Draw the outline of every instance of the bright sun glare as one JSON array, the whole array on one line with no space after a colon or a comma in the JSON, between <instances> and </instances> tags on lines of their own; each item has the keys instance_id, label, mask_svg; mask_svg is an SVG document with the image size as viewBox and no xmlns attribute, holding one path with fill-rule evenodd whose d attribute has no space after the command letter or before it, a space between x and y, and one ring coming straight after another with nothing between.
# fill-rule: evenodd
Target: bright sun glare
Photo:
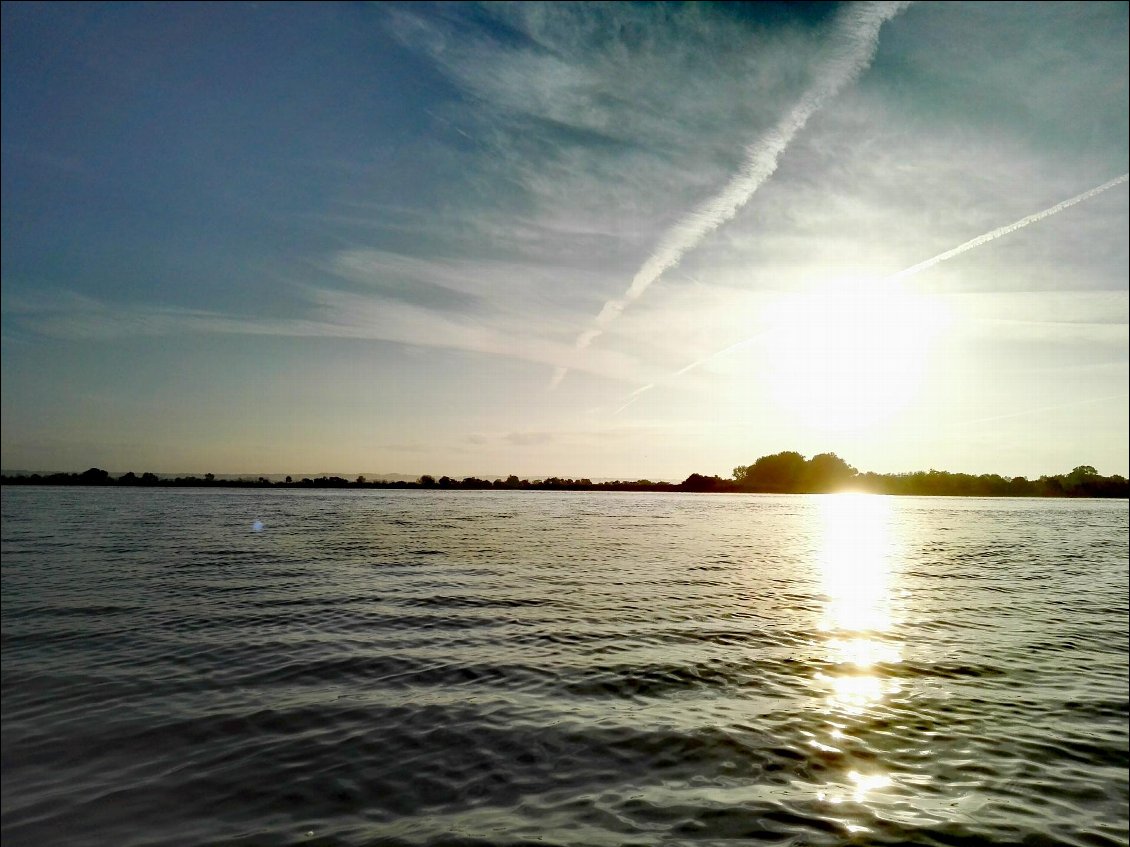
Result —
<instances>
[{"instance_id":1,"label":"bright sun glare","mask_svg":"<svg viewBox=\"0 0 1130 847\"><path fill-rule=\"evenodd\" d=\"M810 742L818 750L843 755L854 722L863 718L885 700L900 694L899 680L881 667L902 661L892 606L899 554L899 542L890 498L850 493L820 498L818 506L823 531L821 549L816 559L825 597L825 609L819 628L826 636L828 671L815 674L816 686L825 693L825 731L814 735ZM879 802L879 795L894 783L880 759L866 762L866 772L854 768L838 775L833 772L816 796L830 804ZM846 820L843 825L854 832L865 828Z\"/></svg>"},{"instance_id":2,"label":"bright sun glare","mask_svg":"<svg viewBox=\"0 0 1130 847\"><path fill-rule=\"evenodd\" d=\"M859 713L891 691L898 681L883 679L873 673L876 664L900 662L900 650L886 636L892 628L891 604L892 572L895 544L891 529L890 500L882 497L848 494L822 498L820 506L824 532L822 552L818 559L827 604L819 628L827 634L828 660L846 672L830 676L821 674L821 681L831 687L834 708L849 713Z\"/></svg>"},{"instance_id":3,"label":"bright sun glare","mask_svg":"<svg viewBox=\"0 0 1130 847\"><path fill-rule=\"evenodd\" d=\"M908 405L921 388L931 348L948 321L946 309L932 299L893 282L843 279L797 294L784 296L771 306L766 317L771 388L779 403L813 429L850 430L887 421Z\"/></svg>"}]
</instances>

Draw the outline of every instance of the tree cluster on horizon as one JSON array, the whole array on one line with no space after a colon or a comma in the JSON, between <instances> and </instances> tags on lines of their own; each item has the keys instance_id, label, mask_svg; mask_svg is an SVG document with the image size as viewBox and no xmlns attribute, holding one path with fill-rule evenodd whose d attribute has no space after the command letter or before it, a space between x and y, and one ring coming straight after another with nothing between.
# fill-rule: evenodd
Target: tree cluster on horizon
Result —
<instances>
[{"instance_id":1,"label":"tree cluster on horizon","mask_svg":"<svg viewBox=\"0 0 1130 847\"><path fill-rule=\"evenodd\" d=\"M834 453L820 453L809 459L793 450L759 457L753 464L736 466L730 479L693 473L680 483L647 480L594 482L587 478L577 479L552 477L530 481L511 475L504 480L423 475L413 482L368 480L362 475L352 481L340 476L306 477L273 482L265 477L228 479L217 479L214 475L162 478L148 472L139 476L132 471L114 479L106 470L91 468L81 473L67 473L0 476L0 483L7 485L63 485L193 487L402 488L448 490L585 490L730 493L767 493L794 494L851 491L890 495L957 496L1083 497L1130 498L1130 482L1120 475L1102 476L1090 465L1079 465L1069 473L1042 477L1036 480L992 474L975 475L934 470L887 474L859 471Z\"/></svg>"}]
</instances>

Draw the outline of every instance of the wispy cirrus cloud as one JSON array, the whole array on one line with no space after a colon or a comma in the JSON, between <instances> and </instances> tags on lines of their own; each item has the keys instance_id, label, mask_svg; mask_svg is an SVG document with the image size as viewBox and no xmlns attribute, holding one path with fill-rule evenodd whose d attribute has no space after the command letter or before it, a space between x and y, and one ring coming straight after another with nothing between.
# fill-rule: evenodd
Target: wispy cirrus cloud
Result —
<instances>
[{"instance_id":1,"label":"wispy cirrus cloud","mask_svg":"<svg viewBox=\"0 0 1130 847\"><path fill-rule=\"evenodd\" d=\"M546 444L552 442L554 438L553 434L545 432L511 432L504 437L506 442L511 445L520 447L535 446Z\"/></svg>"},{"instance_id":2,"label":"wispy cirrus cloud","mask_svg":"<svg viewBox=\"0 0 1130 847\"><path fill-rule=\"evenodd\" d=\"M916 4L897 16L876 4L624 4L530 3L370 4L320 18L226 6L215 14L257 20L223 42L173 51L130 51L131 33L180 32L195 6L120 7L106 27L82 39L70 6L15 5L8 37L34 48L5 55L5 217L3 317L6 433L34 433L66 390L88 397L73 427L103 415L107 435L165 414L220 450L213 422L248 435L241 450L268 450L251 421L269 404L279 431L322 433L324 467L347 467L329 457L406 443L459 445L484 463L433 454L420 470L502 470L512 434L554 436L518 450L532 471L652 473L658 466L703 471L746 451L795 448L790 412L760 392L776 367L767 347L745 342L769 324L774 302L808 290L859 289L934 257L939 260L902 280L910 290L943 299L961 318L943 351L954 391L922 395L981 405L988 416L1026 395L1080 396L1074 375L1086 372L1092 397L1125 380L1127 221L1124 185L947 259L943 254L1126 170L1126 15L1125 4ZM685 432L641 429L604 450L600 433L629 431L606 413L634 388L633 421L696 420ZM200 81L238 78L253 57L263 85L207 87ZM48 80L36 65L48 32L61 66ZM311 441L275 434L275 450L304 455ZM97 76L68 55L112 57ZM853 15L891 18L879 27L845 30ZM567 372L575 377L551 394L544 376ZM941 440L923 461L947 461ZM986 383L980 395L966 387L973 372ZM648 391L678 373L675 391ZM811 333L797 327L797 356ZM151 412L138 399L163 396ZM867 38L882 33L872 59ZM154 105L137 123L137 103Z\"/></svg>"},{"instance_id":3,"label":"wispy cirrus cloud","mask_svg":"<svg viewBox=\"0 0 1130 847\"><path fill-rule=\"evenodd\" d=\"M904 9L908 3L863 3L847 7L838 20L831 37L835 46L831 55L817 71L815 81L776 125L748 147L741 167L720 192L699 205L667 231L653 252L636 273L624 295L606 302L596 317L592 327L581 332L575 343L578 349L586 349L628 305L642 296L649 287L716 228L732 218L752 197L757 190L777 169L779 158L792 140L805 126L812 115L864 70L870 62L877 46L879 30L883 23ZM555 386L565 377L566 371L558 368L550 384Z\"/></svg>"},{"instance_id":4,"label":"wispy cirrus cloud","mask_svg":"<svg viewBox=\"0 0 1130 847\"><path fill-rule=\"evenodd\" d=\"M498 4L487 9L505 31L462 18L463 7L448 7L438 15L410 5L388 8L390 27L414 50L429 57L467 96L466 102L447 104L442 116L471 137L459 136L463 178L459 199L450 206L452 230L481 234L479 249L502 249L569 265L581 276L571 288L578 304L596 312L622 278L639 266L640 257L654 251L656 234L675 225L683 214L740 170L750 138L771 131L807 91L819 86L814 74L836 62L836 53L819 26L803 26L787 16L770 23L743 21L694 4L653 9L633 4Z\"/></svg>"},{"instance_id":5,"label":"wispy cirrus cloud","mask_svg":"<svg viewBox=\"0 0 1130 847\"><path fill-rule=\"evenodd\" d=\"M989 324L994 337L1000 341L1012 338L1037 338L1049 341L1085 342L1094 345L1125 345L1128 338L1127 292L1094 291L1081 293L1043 292L1001 292L958 295L969 324ZM886 276L881 283L888 284L909 278L1061 213L1128 182L1130 175L1125 173L1016 221L995 228L898 272ZM760 340L760 333L741 339L681 367L664 378L662 382L667 383ZM626 395L615 413L620 413L657 386L658 382L648 382Z\"/></svg>"},{"instance_id":6,"label":"wispy cirrus cloud","mask_svg":"<svg viewBox=\"0 0 1130 847\"><path fill-rule=\"evenodd\" d=\"M889 277L892 281L906 278L930 269L941 263L951 259L1057 214L1078 204L1084 202L1126 182L1130 177L1130 173L1125 173L1102 184L1011 223L989 231L946 251L903 270Z\"/></svg>"},{"instance_id":7,"label":"wispy cirrus cloud","mask_svg":"<svg viewBox=\"0 0 1130 847\"><path fill-rule=\"evenodd\" d=\"M5 303L6 313L22 327L48 337L89 340L185 334L219 334L376 340L422 347L464 351L557 367L565 364L614 380L628 380L641 373L641 363L615 350L583 362L568 342L550 340L533 328L517 330L511 314L489 318L426 307L399 299L334 289L309 287L305 290L311 316L302 318L272 318L160 306L113 304L71 292L13 298Z\"/></svg>"}]
</instances>

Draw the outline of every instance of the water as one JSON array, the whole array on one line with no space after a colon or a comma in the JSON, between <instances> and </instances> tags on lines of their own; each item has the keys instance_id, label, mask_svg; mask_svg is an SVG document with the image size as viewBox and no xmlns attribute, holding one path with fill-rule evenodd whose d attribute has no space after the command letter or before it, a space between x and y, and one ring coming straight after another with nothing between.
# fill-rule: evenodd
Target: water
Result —
<instances>
[{"instance_id":1,"label":"water","mask_svg":"<svg viewBox=\"0 0 1130 847\"><path fill-rule=\"evenodd\" d=\"M4 845L710 844L717 843L1127 844L1127 502L579 493L8 488L3 489L2 834Z\"/></svg>"}]
</instances>

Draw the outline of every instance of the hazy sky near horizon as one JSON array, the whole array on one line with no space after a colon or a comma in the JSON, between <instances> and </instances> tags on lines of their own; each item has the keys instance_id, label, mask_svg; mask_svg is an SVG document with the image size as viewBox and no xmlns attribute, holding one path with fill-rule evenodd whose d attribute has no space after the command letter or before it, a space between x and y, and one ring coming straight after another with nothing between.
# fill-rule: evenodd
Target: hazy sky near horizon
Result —
<instances>
[{"instance_id":1,"label":"hazy sky near horizon","mask_svg":"<svg viewBox=\"0 0 1130 847\"><path fill-rule=\"evenodd\" d=\"M835 452L860 469L888 472L929 468L1035 476L1089 463L1105 474L1128 473L1128 187L1128 15L1126 3L707 4L4 3L2 9L2 464L6 469L248 473L365 472L680 479L692 472L722 475L769 452ZM1038 219L1030 217L1103 185L1104 189Z\"/></svg>"}]
</instances>

